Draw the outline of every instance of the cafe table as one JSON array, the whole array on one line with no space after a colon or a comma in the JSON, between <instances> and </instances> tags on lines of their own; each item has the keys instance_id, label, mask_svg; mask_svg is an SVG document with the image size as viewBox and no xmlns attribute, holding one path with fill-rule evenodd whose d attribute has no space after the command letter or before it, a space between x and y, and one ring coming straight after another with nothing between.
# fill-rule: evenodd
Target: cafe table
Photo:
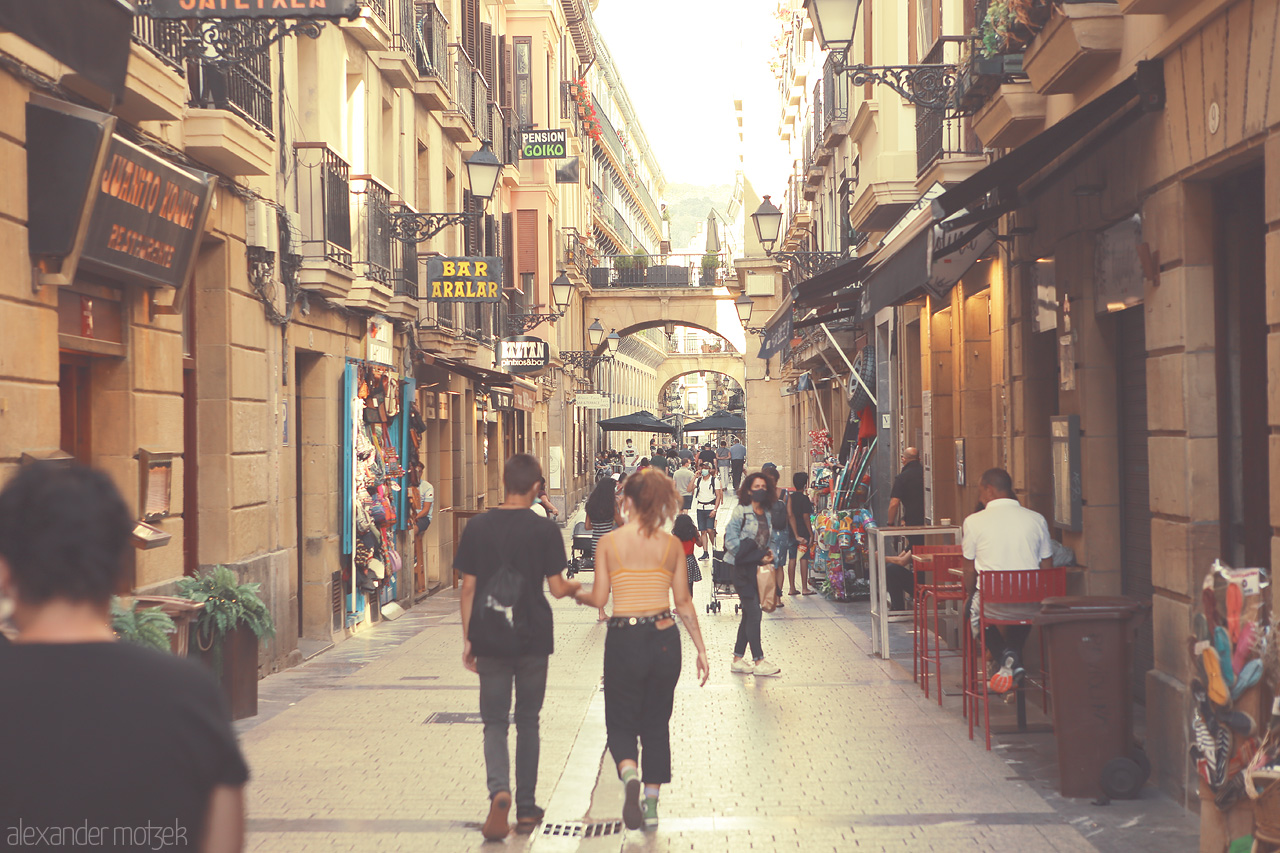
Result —
<instances>
[{"instance_id":1,"label":"cafe table","mask_svg":"<svg viewBox=\"0 0 1280 853\"><path fill-rule=\"evenodd\" d=\"M891 611L887 587L886 547L888 540L908 536L924 536L929 544L960 544L961 527L955 525L940 525L936 526L910 526L867 529L871 584L872 654L887 660L890 656L888 633L889 623L914 619L913 610Z\"/></svg>"}]
</instances>

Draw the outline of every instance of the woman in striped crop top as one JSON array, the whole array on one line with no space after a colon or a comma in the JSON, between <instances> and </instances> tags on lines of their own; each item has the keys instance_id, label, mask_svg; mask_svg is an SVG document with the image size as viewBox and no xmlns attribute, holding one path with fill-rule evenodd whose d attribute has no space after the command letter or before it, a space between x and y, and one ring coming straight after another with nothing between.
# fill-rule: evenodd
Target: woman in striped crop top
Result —
<instances>
[{"instance_id":1,"label":"woman in striped crop top","mask_svg":"<svg viewBox=\"0 0 1280 853\"><path fill-rule=\"evenodd\" d=\"M703 686L709 676L709 662L688 585L683 549L676 538L662 529L679 511L680 502L672 481L660 472L649 469L632 474L623 486L623 526L601 538L595 556L595 578L591 589L580 590L576 598L581 604L599 607L613 594L613 612L606 639L604 666L604 690L608 746L626 788L622 819L629 829L656 826L659 786L672 781L669 727L675 688L681 669L681 641L671 609L671 601L697 649L697 673ZM637 741L643 746L643 779L639 771L640 750Z\"/></svg>"}]
</instances>

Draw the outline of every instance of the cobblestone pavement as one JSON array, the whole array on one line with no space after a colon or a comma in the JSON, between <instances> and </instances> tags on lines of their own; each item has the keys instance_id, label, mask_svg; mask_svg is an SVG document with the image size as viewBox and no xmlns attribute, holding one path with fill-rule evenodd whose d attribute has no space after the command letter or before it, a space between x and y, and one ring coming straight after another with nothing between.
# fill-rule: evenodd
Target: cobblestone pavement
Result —
<instances>
[{"instance_id":1,"label":"cobblestone pavement","mask_svg":"<svg viewBox=\"0 0 1280 853\"><path fill-rule=\"evenodd\" d=\"M871 658L865 605L840 605L815 596L786 598L787 608L764 618L764 651L784 672L775 678L733 675L728 668L737 621L731 599L720 614L705 613L710 584L702 582L696 596L712 663L712 680L702 689L693 680L693 647L685 638L685 673L677 691L672 727L675 780L661 791L661 827L655 832L623 832L617 826L622 790L604 749L603 698L599 688L605 630L591 609L555 601L556 639L543 715L538 799L547 809L547 824L534 835L485 844L477 829L487 807L479 720L435 715L475 715L479 696L475 676L463 670L456 595L449 590L295 668L262 681L259 716L238 725L253 775L248 792L250 851L438 850L629 851L847 850L1044 851L1191 850L1197 848L1195 821L1149 787L1144 799L1100 808L1051 796L1018 768L1019 762L970 742L955 699L946 709L926 700L899 664Z\"/></svg>"}]
</instances>

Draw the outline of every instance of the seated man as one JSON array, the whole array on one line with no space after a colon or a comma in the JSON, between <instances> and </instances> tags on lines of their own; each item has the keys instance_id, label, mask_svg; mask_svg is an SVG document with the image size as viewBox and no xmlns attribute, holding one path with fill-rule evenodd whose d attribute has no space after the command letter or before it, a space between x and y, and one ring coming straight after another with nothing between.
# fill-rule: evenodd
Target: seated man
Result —
<instances>
[{"instance_id":1,"label":"seated man","mask_svg":"<svg viewBox=\"0 0 1280 853\"><path fill-rule=\"evenodd\" d=\"M893 484L888 510L888 526L922 526L924 522L924 485L923 468L917 448L907 446L902 453L900 459L902 467ZM886 587L890 597L890 610L905 610L905 594L910 592L914 598L914 589L917 577L913 569L911 551L912 547L924 544L924 536L906 537L906 548L897 555L886 556Z\"/></svg>"},{"instance_id":2,"label":"seated man","mask_svg":"<svg viewBox=\"0 0 1280 853\"><path fill-rule=\"evenodd\" d=\"M983 473L978 497L985 508L965 518L962 530L965 589L974 590L968 606L973 630L976 637L980 603L976 585L977 575L982 572L1048 569L1052 567L1052 547L1046 521L1042 515L1020 505L1014 496L1010 475L1003 469L993 468ZM1021 662L1022 648L1030 631L1030 625L1011 625L1001 629L988 625L985 643L1000 667L989 681L990 690L1004 694L1022 679L1024 672ZM1040 611L1039 604L1005 605L998 614L989 609L987 614L1007 618L1031 617Z\"/></svg>"}]
</instances>

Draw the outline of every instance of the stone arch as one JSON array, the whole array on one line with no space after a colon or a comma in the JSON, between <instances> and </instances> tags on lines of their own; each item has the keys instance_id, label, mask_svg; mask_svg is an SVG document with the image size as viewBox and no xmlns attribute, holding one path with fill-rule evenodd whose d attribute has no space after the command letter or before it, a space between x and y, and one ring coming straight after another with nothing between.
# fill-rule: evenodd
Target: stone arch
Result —
<instances>
[{"instance_id":1,"label":"stone arch","mask_svg":"<svg viewBox=\"0 0 1280 853\"><path fill-rule=\"evenodd\" d=\"M623 336L674 322L682 326L698 329L717 335L727 341L739 353L744 352L747 344L745 333L733 307L734 296L724 287L705 287L645 288L600 288L587 295L584 306L584 318L589 323L598 318L605 330L613 330Z\"/></svg>"},{"instance_id":2,"label":"stone arch","mask_svg":"<svg viewBox=\"0 0 1280 853\"><path fill-rule=\"evenodd\" d=\"M671 383L684 376L700 372L718 373L727 376L745 390L745 369L742 355L734 353L717 353L715 354L670 354L658 368L657 375L659 395L663 394Z\"/></svg>"}]
</instances>

